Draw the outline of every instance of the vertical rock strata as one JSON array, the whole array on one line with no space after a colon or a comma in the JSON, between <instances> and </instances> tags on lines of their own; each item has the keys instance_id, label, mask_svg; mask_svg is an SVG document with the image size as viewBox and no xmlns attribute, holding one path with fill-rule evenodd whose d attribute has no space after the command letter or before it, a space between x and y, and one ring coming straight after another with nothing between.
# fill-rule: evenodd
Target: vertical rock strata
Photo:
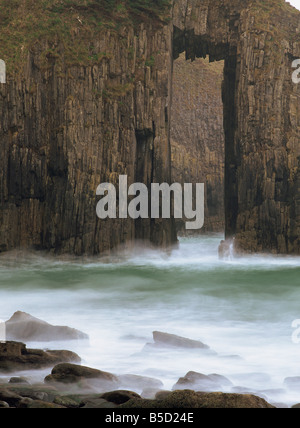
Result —
<instances>
[{"instance_id":1,"label":"vertical rock strata","mask_svg":"<svg viewBox=\"0 0 300 428\"><path fill-rule=\"evenodd\" d=\"M295 85L292 81L292 61L300 56L300 12L281 0L225 1L210 1L184 0L175 2L174 15L174 56L178 58L179 52L186 51L187 58L210 56L210 60L225 60L223 91L225 146L225 212L226 234L228 238L235 236L237 248L241 251L254 252L265 252L300 254L300 85Z\"/></svg>"},{"instance_id":2,"label":"vertical rock strata","mask_svg":"<svg viewBox=\"0 0 300 428\"><path fill-rule=\"evenodd\" d=\"M119 174L128 174L129 182L142 181L146 183L171 181L170 118L173 59L183 52L191 59L209 56L211 61L224 60L223 102L224 106L225 160L225 221L227 237L236 236L237 245L241 251L266 251L300 254L300 86L292 82L292 61L300 57L300 13L282 0L175 0L170 23L159 26L144 22L134 29L132 25L122 26L118 32L107 30L93 42L99 59L94 66L68 64L51 54L53 47L41 42L30 48L25 66L19 74L8 74L7 83L0 85L0 151L0 252L19 247L31 247L78 254L97 254L138 238L166 247L177 240L173 220L135 221L129 219L100 221L96 216L96 188L102 181L117 184Z\"/></svg>"},{"instance_id":3,"label":"vertical rock strata","mask_svg":"<svg viewBox=\"0 0 300 428\"><path fill-rule=\"evenodd\" d=\"M169 110L170 106L172 55L172 33L169 26L155 28L142 23L136 31L129 27L118 34L112 31L104 31L100 40L94 42L95 52L104 53L96 66L62 66L57 64L57 58L48 55L46 67L40 59L49 46L40 46L29 53L24 72L18 77L8 76L8 84L0 86L0 107L1 117L0 140L1 147L0 168L0 251L5 251L18 247L31 247L75 254L98 254L135 239L144 239L160 246L169 246L177 240L172 221L151 221L135 222L131 219L99 220L96 215L96 206L99 199L95 194L99 183L108 182L118 186L120 173L128 175L128 184L141 181L149 185L152 181L161 182L170 181Z\"/></svg>"}]
</instances>

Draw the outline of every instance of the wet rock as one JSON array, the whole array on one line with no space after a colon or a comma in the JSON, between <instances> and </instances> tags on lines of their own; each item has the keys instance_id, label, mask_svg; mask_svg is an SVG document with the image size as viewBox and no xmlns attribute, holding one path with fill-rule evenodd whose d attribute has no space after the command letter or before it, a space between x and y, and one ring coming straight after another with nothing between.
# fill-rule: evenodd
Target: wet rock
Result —
<instances>
[{"instance_id":1,"label":"wet rock","mask_svg":"<svg viewBox=\"0 0 300 428\"><path fill-rule=\"evenodd\" d=\"M71 398L67 396L58 396L54 399L53 403L63 407L70 408L78 408L80 407L80 403L77 402Z\"/></svg>"},{"instance_id":2,"label":"wet rock","mask_svg":"<svg viewBox=\"0 0 300 428\"><path fill-rule=\"evenodd\" d=\"M80 362L81 360L79 356L71 351L59 350L58 351L27 349L25 344L17 342L8 342L4 343L0 343L0 372L8 373L25 370L32 370L50 367L56 364L64 362Z\"/></svg>"},{"instance_id":3,"label":"wet rock","mask_svg":"<svg viewBox=\"0 0 300 428\"><path fill-rule=\"evenodd\" d=\"M100 397L107 401L113 403L117 405L119 405L123 404L132 399L141 398L137 393L131 391L119 390L117 391L113 391L104 394Z\"/></svg>"},{"instance_id":4,"label":"wet rock","mask_svg":"<svg viewBox=\"0 0 300 428\"><path fill-rule=\"evenodd\" d=\"M230 258L231 254L231 247L232 241L226 241L222 240L218 248L218 255L220 260L225 260Z\"/></svg>"},{"instance_id":5,"label":"wet rock","mask_svg":"<svg viewBox=\"0 0 300 428\"><path fill-rule=\"evenodd\" d=\"M171 393L172 395L172 391L160 391L155 395L155 399L158 400L163 400L167 398Z\"/></svg>"},{"instance_id":6,"label":"wet rock","mask_svg":"<svg viewBox=\"0 0 300 428\"><path fill-rule=\"evenodd\" d=\"M21 399L18 405L18 408L30 408L33 404L35 400L32 399L28 397L24 397L26 398L22 398L22 401Z\"/></svg>"},{"instance_id":7,"label":"wet rock","mask_svg":"<svg viewBox=\"0 0 300 428\"><path fill-rule=\"evenodd\" d=\"M96 398L91 398L88 398L82 401L80 405L80 408L86 409L101 408L115 408L119 407L115 404L104 399L100 397Z\"/></svg>"},{"instance_id":8,"label":"wet rock","mask_svg":"<svg viewBox=\"0 0 300 428\"><path fill-rule=\"evenodd\" d=\"M48 323L23 312L17 311L6 323L6 335L8 340L13 341L17 341L28 342L32 341L37 342L63 341L74 340L87 340L90 338L85 333L66 326L54 326Z\"/></svg>"},{"instance_id":9,"label":"wet rock","mask_svg":"<svg viewBox=\"0 0 300 428\"><path fill-rule=\"evenodd\" d=\"M118 378L113 374L91 368L83 366L72 364L57 364L53 369L51 374L45 378L45 383L68 384L78 384L83 381L90 381L93 386L97 386L102 389L114 389L119 386Z\"/></svg>"},{"instance_id":10,"label":"wet rock","mask_svg":"<svg viewBox=\"0 0 300 428\"><path fill-rule=\"evenodd\" d=\"M179 336L171 334L156 331L154 332L153 333L153 337L155 344L155 346L162 347L170 347L190 349L205 349L207 350L211 348L200 341L193 340Z\"/></svg>"},{"instance_id":11,"label":"wet rock","mask_svg":"<svg viewBox=\"0 0 300 428\"><path fill-rule=\"evenodd\" d=\"M187 408L191 409L202 408L274 408L274 407L262 399L253 395L228 394L224 393L204 393L188 390L174 391L165 398L161 400L153 400L133 399L119 407L124 408L145 408L176 409Z\"/></svg>"},{"instance_id":12,"label":"wet rock","mask_svg":"<svg viewBox=\"0 0 300 428\"><path fill-rule=\"evenodd\" d=\"M10 384L25 384L29 385L29 383L27 379L23 377L12 377L9 381Z\"/></svg>"},{"instance_id":13,"label":"wet rock","mask_svg":"<svg viewBox=\"0 0 300 428\"><path fill-rule=\"evenodd\" d=\"M63 406L61 406L54 403L51 403L38 400L35 400L33 401L27 405L27 408L39 409L43 409L43 408L47 409L60 408L66 408Z\"/></svg>"},{"instance_id":14,"label":"wet rock","mask_svg":"<svg viewBox=\"0 0 300 428\"><path fill-rule=\"evenodd\" d=\"M141 391L149 388L160 389L163 387L163 383L159 380L154 378L143 376L141 376L128 374L126 375L122 375L118 376L118 379L121 387L126 388L132 390L136 390Z\"/></svg>"},{"instance_id":15,"label":"wet rock","mask_svg":"<svg viewBox=\"0 0 300 428\"><path fill-rule=\"evenodd\" d=\"M6 402L11 407L19 407L20 403L23 399L24 398L14 392L6 389L0 389L0 401Z\"/></svg>"},{"instance_id":16,"label":"wet rock","mask_svg":"<svg viewBox=\"0 0 300 428\"><path fill-rule=\"evenodd\" d=\"M12 384L7 384L6 389L13 392L18 395L23 397L30 398L34 400L48 401L51 402L58 396L59 392L52 386L41 384L34 385Z\"/></svg>"},{"instance_id":17,"label":"wet rock","mask_svg":"<svg viewBox=\"0 0 300 428\"><path fill-rule=\"evenodd\" d=\"M0 408L9 408L10 407L8 403L3 401L0 401Z\"/></svg>"},{"instance_id":18,"label":"wet rock","mask_svg":"<svg viewBox=\"0 0 300 428\"><path fill-rule=\"evenodd\" d=\"M232 387L233 385L231 381L225 377L220 375L216 374L205 375L197 372L190 371L183 377L178 380L178 382L174 385L173 390L188 389L192 389L196 391L211 391L211 392L220 390L227 387Z\"/></svg>"}]
</instances>

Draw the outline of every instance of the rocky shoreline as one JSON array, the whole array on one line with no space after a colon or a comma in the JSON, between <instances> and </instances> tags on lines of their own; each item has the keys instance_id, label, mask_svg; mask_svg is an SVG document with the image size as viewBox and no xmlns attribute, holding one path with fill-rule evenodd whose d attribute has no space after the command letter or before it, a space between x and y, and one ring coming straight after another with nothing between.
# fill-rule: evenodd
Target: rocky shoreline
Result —
<instances>
[{"instance_id":1,"label":"rocky shoreline","mask_svg":"<svg viewBox=\"0 0 300 428\"><path fill-rule=\"evenodd\" d=\"M278 408L290 407L283 403L269 402L268 391L259 391L240 386L232 382L243 382L243 378L231 379L216 373L206 374L190 371L176 382L171 390L165 390L164 385L159 379L133 374L114 374L81 365L81 357L73 352L65 350L54 350L30 349L23 342L11 341L0 342L0 408L156 408L160 409L193 408ZM46 338L45 342L55 340L57 331L61 339L63 331L66 340L74 340L74 331L68 327L55 327L27 314L18 312L6 323L10 337L33 337ZM146 343L144 350L155 352L167 349L171 352L178 349L193 350L211 356L217 355L209 346L199 341L162 332L157 331L153 333L153 343ZM283 387L291 392L300 389L300 377L285 378ZM41 382L36 382L36 376L30 375L39 370ZM89 337L83 333L76 331L79 340ZM295 403L296 409L300 405Z\"/></svg>"},{"instance_id":2,"label":"rocky shoreline","mask_svg":"<svg viewBox=\"0 0 300 428\"><path fill-rule=\"evenodd\" d=\"M191 371L177 381L172 391L166 391L162 382L157 379L132 374L118 375L80 365L80 356L69 351L48 351L27 349L26 344L15 342L0 343L0 375L5 375L9 372L14 373L13 377L0 380L0 408L142 408L174 409L179 408L266 408L289 407L268 402L266 396L258 396L234 386L230 380L223 376L216 374L206 375ZM42 383L31 383L31 370L49 367L50 372ZM180 345L197 346L197 342L178 337ZM295 387L298 378L287 378L284 383L290 387ZM174 347L177 336L169 335L165 337ZM166 333L155 332L154 337L162 338ZM27 373L28 377L17 376L19 370ZM232 392L218 392L225 389ZM140 394L135 391L144 390ZM298 403L294 407L299 407Z\"/></svg>"}]
</instances>

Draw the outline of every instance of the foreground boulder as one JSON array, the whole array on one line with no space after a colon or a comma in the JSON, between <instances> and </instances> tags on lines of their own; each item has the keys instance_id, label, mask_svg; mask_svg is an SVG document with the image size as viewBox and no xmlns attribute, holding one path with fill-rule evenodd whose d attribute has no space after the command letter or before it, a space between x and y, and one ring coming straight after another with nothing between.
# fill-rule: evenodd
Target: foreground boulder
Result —
<instances>
[{"instance_id":1,"label":"foreground boulder","mask_svg":"<svg viewBox=\"0 0 300 428\"><path fill-rule=\"evenodd\" d=\"M232 387L233 385L231 381L225 377L220 375L216 374L205 375L197 372L190 371L183 377L178 380L178 382L174 385L173 390L187 389L191 389L197 391L211 391L211 392L220 390L227 387Z\"/></svg>"},{"instance_id":2,"label":"foreground boulder","mask_svg":"<svg viewBox=\"0 0 300 428\"><path fill-rule=\"evenodd\" d=\"M115 389L119 386L119 382L117 377L110 373L98 370L83 366L72 364L57 364L53 369L50 375L45 378L45 383L68 384L78 384L83 382L86 386L90 385L96 387L101 390L105 391Z\"/></svg>"},{"instance_id":3,"label":"foreground boulder","mask_svg":"<svg viewBox=\"0 0 300 428\"><path fill-rule=\"evenodd\" d=\"M17 342L8 342L4 343L0 343L0 372L7 373L28 370L35 370L50 367L56 364L64 362L75 362L80 363L81 361L80 357L76 354L70 351L58 350L60 351L47 351L32 349L27 349L25 344Z\"/></svg>"},{"instance_id":4,"label":"foreground boulder","mask_svg":"<svg viewBox=\"0 0 300 428\"><path fill-rule=\"evenodd\" d=\"M34 317L29 314L18 311L6 323L6 332L7 340L14 341L31 342L29 341L38 342L62 341L77 340L88 340L89 336L78 330L65 326L54 326L46 322Z\"/></svg>"},{"instance_id":5,"label":"foreground boulder","mask_svg":"<svg viewBox=\"0 0 300 428\"><path fill-rule=\"evenodd\" d=\"M125 403L132 399L137 399L142 398L136 393L131 391L117 390L118 391L114 391L103 394L101 397L102 398L109 402L113 403L117 405L120 405Z\"/></svg>"},{"instance_id":6,"label":"foreground boulder","mask_svg":"<svg viewBox=\"0 0 300 428\"><path fill-rule=\"evenodd\" d=\"M157 400L133 399L120 406L120 408L135 408L139 409L143 408L166 409L177 409L186 408L190 409L203 408L275 408L263 399L252 395L229 394L223 393L204 393L187 390L176 391L169 394L165 394L161 400Z\"/></svg>"},{"instance_id":7,"label":"foreground boulder","mask_svg":"<svg viewBox=\"0 0 300 428\"><path fill-rule=\"evenodd\" d=\"M194 349L198 349L207 350L211 348L200 341L193 340L179 336L171 334L155 331L153 334L154 344L151 345L157 347L170 347L175 348Z\"/></svg>"}]
</instances>

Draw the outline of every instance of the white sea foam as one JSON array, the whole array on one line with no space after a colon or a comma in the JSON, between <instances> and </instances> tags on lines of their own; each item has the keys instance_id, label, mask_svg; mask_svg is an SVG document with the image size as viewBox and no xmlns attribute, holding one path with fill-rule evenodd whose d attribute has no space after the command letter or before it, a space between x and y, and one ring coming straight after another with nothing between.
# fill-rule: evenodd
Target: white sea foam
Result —
<instances>
[{"instance_id":1,"label":"white sea foam","mask_svg":"<svg viewBox=\"0 0 300 428\"><path fill-rule=\"evenodd\" d=\"M90 345L77 343L29 344L36 347L67 348L73 350L82 356L84 364L118 374L130 373L156 377L163 381L165 388L171 388L181 376L192 370L206 374L218 373L228 377L235 385L254 392L273 389L277 391L263 393L269 401L293 404L300 402L300 391L288 391L283 384L284 377L300 375L299 359L300 346L292 342L292 321L300 318L300 289L299 285L300 257L253 256L224 262L218 259L217 250L220 237L182 239L179 247L170 254L149 250L140 250L134 254L124 252L110 259L100 260L56 259L35 254L27 255L5 255L0 257L0 318L7 319L18 309L57 325L67 325L86 331L91 337ZM203 354L198 351L170 349L157 352L143 349L145 344L152 341L152 333L155 329L203 341L217 352L216 356ZM42 378L45 372L34 376Z\"/></svg>"}]
</instances>

